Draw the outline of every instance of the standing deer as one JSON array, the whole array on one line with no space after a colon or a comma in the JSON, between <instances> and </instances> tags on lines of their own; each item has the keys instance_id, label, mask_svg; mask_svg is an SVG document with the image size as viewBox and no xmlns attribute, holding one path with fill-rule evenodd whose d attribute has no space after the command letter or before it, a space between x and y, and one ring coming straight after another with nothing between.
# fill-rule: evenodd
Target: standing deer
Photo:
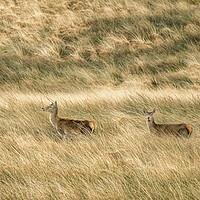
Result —
<instances>
[{"instance_id":1,"label":"standing deer","mask_svg":"<svg viewBox=\"0 0 200 200\"><path fill-rule=\"evenodd\" d=\"M160 136L162 134L170 134L176 136L183 136L189 138L191 135L193 131L193 127L189 124L181 123L183 124L156 124L154 120L153 114L155 113L156 109L154 108L152 112L149 112L145 109L142 111L146 114L147 118L147 122L150 132L151 132L155 134Z\"/></svg>"},{"instance_id":2,"label":"standing deer","mask_svg":"<svg viewBox=\"0 0 200 200\"><path fill-rule=\"evenodd\" d=\"M93 133L96 127L95 123L93 121L83 120L75 120L66 118L62 118L58 116L58 110L57 101L53 102L48 106L41 109L44 111L50 112L49 118L52 125L57 131L61 136L63 140L64 140L66 136L70 138L71 137L79 134L83 134L85 135Z\"/></svg>"}]
</instances>

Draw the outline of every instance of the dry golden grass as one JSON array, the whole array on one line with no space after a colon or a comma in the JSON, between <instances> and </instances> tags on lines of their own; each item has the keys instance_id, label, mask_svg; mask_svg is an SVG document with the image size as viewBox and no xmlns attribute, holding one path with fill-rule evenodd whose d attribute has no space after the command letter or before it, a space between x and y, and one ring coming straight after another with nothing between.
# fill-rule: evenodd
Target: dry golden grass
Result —
<instances>
[{"instance_id":1,"label":"dry golden grass","mask_svg":"<svg viewBox=\"0 0 200 200\"><path fill-rule=\"evenodd\" d=\"M83 95L56 95L59 99L60 115L81 119L85 118L94 119L98 124L98 130L91 138L79 137L71 142L61 141L57 133L51 126L47 114L42 112L40 99L44 95L17 95L13 98L8 94L3 97L8 106L1 105L0 113L1 117L1 142L0 146L1 164L1 187L0 191L2 199L118 199L198 199L199 193L199 131L199 123L198 118L199 112L199 98L188 91L183 91L176 95L176 98L171 98L170 93L161 91L143 91L140 96L136 93L132 95L117 91L113 94L105 93L101 95L89 94L88 99ZM149 133L142 111L143 106L151 107L156 104L160 111L156 116L156 121L165 122L179 122L184 121L195 125L195 131L190 140L170 137L160 138ZM55 96L46 94L48 98Z\"/></svg>"},{"instance_id":2,"label":"dry golden grass","mask_svg":"<svg viewBox=\"0 0 200 200\"><path fill-rule=\"evenodd\" d=\"M199 43L200 18L199 1L191 0L166 1L158 0L154 1L150 0L135 1L127 0L97 0L93 1L73 0L55 0L45 1L17 0L11 1L5 0L0 3L0 59L0 166L0 199L40 199L122 199L175 199L180 200L200 198L200 125L199 121L200 109L200 52ZM71 118L96 120L98 127L96 133L90 137L78 137L73 141L62 141L50 123L47 114L41 111L42 104L49 104L49 99L58 100L59 115ZM149 133L142 111L144 107L151 109L156 106L158 111L154 116L157 123L175 123L186 122L194 125L194 133L190 139L167 137L158 137Z\"/></svg>"}]
</instances>

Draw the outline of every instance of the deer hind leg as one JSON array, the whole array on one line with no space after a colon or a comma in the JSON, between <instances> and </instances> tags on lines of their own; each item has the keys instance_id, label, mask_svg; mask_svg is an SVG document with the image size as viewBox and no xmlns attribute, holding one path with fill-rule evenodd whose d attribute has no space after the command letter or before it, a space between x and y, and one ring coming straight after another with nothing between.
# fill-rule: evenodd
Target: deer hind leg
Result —
<instances>
[{"instance_id":1,"label":"deer hind leg","mask_svg":"<svg viewBox=\"0 0 200 200\"><path fill-rule=\"evenodd\" d=\"M189 138L190 135L189 134L188 130L186 128L182 128L178 130L179 136L180 136L184 137Z\"/></svg>"},{"instance_id":2,"label":"deer hind leg","mask_svg":"<svg viewBox=\"0 0 200 200\"><path fill-rule=\"evenodd\" d=\"M89 130L85 127L82 127L80 130L81 134L85 136L87 135L91 135L90 134Z\"/></svg>"},{"instance_id":3,"label":"deer hind leg","mask_svg":"<svg viewBox=\"0 0 200 200\"><path fill-rule=\"evenodd\" d=\"M93 132L92 128L88 125L85 126L84 125L81 129L81 133L84 135L86 135L90 136Z\"/></svg>"}]
</instances>

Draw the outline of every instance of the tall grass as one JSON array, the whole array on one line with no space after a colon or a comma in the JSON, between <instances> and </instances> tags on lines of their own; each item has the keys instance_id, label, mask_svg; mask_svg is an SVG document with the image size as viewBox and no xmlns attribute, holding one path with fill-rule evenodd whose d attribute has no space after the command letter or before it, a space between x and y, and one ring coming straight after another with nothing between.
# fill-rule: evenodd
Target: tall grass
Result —
<instances>
[{"instance_id":1,"label":"tall grass","mask_svg":"<svg viewBox=\"0 0 200 200\"><path fill-rule=\"evenodd\" d=\"M132 1L128 0L109 1L99 0L91 1L65 0L37 1L25 0L6 1L0 3L0 132L0 199L139 199L199 199L200 193L200 175L199 170L200 150L199 137L200 125L199 121L200 109L200 74L199 43L200 18L199 1L191 0L167 1L157 0ZM42 112L41 108L43 104L49 104L49 99L58 100L59 115L73 118L94 120L98 127L94 135L87 137L81 136L72 141L62 141L56 131L50 124L47 113ZM158 137L149 133L142 111L145 106L149 110L156 106L158 110L154 117L157 123L178 123L187 122L194 126L194 133L190 139L186 139L170 137Z\"/></svg>"},{"instance_id":2,"label":"tall grass","mask_svg":"<svg viewBox=\"0 0 200 200\"><path fill-rule=\"evenodd\" d=\"M188 78L187 84L182 84L181 87L189 87L199 85L199 81L195 79L188 72L192 73L193 69L189 69L191 65L191 58L195 59L196 64L199 68L199 14L199 5L198 1L180 1L176 2L172 1L109 1L62 1L56 2L52 0L49 3L44 1L36 2L38 1L5 1L1 3L0 18L1 16L1 35L0 44L1 52L0 56L2 61L0 66L1 74L0 81L1 85L7 89L12 85L20 84L21 90L25 90L27 88L34 91L46 89L49 82L54 81L54 88L50 87L48 91L56 90L64 85L66 90L85 88L83 87L91 88L103 85L116 85L123 84L128 80L133 81L137 77L140 82L144 82L143 74L147 79L156 78L157 82L157 87L163 87L164 83L159 77L160 75L165 76L166 72L173 72L173 76L178 79L180 72ZM176 87L176 82L169 74L164 81L172 87ZM156 85L152 83L152 88Z\"/></svg>"}]
</instances>

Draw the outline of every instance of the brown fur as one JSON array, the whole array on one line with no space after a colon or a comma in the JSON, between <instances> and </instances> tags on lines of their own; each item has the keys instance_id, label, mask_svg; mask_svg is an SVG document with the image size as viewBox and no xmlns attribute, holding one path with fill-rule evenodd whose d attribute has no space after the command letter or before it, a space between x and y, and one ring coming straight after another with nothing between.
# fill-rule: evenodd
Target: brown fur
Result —
<instances>
[{"instance_id":1,"label":"brown fur","mask_svg":"<svg viewBox=\"0 0 200 200\"><path fill-rule=\"evenodd\" d=\"M190 137L194 129L190 124L186 124L186 128L188 129L189 133Z\"/></svg>"},{"instance_id":2,"label":"brown fur","mask_svg":"<svg viewBox=\"0 0 200 200\"><path fill-rule=\"evenodd\" d=\"M165 134L169 134L177 136L183 136L188 138L190 137L192 132L193 132L193 127L189 124L182 123L180 124L156 124L154 120L153 114L155 113L155 107L154 110L152 112L148 112L144 110L144 111L147 116L147 122L150 132L151 132L157 135Z\"/></svg>"},{"instance_id":3,"label":"brown fur","mask_svg":"<svg viewBox=\"0 0 200 200\"><path fill-rule=\"evenodd\" d=\"M77 120L66 118L62 118L58 116L58 113L57 102L55 102L51 104L51 105L41 109L44 111L50 112L50 120L51 124L55 127L59 134L61 134L63 140L67 135L67 137L71 137L75 135L81 134L88 135L92 133L93 133L96 128L96 126L94 122L93 121L85 120Z\"/></svg>"}]
</instances>

